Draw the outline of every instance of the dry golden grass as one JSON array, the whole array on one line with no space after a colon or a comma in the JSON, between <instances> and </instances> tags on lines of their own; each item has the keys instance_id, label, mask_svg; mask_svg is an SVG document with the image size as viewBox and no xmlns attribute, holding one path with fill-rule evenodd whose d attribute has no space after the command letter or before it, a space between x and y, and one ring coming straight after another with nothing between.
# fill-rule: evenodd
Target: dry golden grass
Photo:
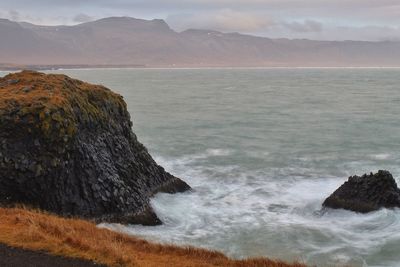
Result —
<instances>
[{"instance_id":1,"label":"dry golden grass","mask_svg":"<svg viewBox=\"0 0 400 267\"><path fill-rule=\"evenodd\" d=\"M3 77L0 77L0 85L2 88L2 93L0 96L0 108L7 108L12 105L18 104L24 107L34 105L38 103L49 108L64 107L73 97L82 99L87 102L88 97L92 98L96 95L118 102L122 102L122 97L101 85L95 85L80 81L61 74L46 74L34 71L20 71L22 72L11 73Z\"/></svg>"},{"instance_id":2,"label":"dry golden grass","mask_svg":"<svg viewBox=\"0 0 400 267\"><path fill-rule=\"evenodd\" d=\"M143 240L104 229L97 228L95 224L87 221L76 219L67 219L37 211L20 208L0 208L0 243L32 250L42 250L57 255L86 259L111 266L183 266L187 267L196 266L240 266L302 267L306 266L298 263L288 264L263 258L243 260L236 260L230 259L221 253L188 247L184 248L168 245L154 244Z\"/></svg>"}]
</instances>

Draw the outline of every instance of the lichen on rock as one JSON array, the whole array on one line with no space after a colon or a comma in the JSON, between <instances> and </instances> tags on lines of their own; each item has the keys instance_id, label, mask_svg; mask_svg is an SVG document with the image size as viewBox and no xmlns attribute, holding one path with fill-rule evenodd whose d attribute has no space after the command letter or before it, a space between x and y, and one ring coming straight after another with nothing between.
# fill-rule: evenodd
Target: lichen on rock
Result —
<instances>
[{"instance_id":1,"label":"lichen on rock","mask_svg":"<svg viewBox=\"0 0 400 267\"><path fill-rule=\"evenodd\" d=\"M94 85L70 78L64 75L46 74L30 71L24 71L19 73L10 74L0 79L0 203L5 204L22 203L59 214L76 216L104 221L127 223L158 224L159 220L149 206L149 198L157 192L174 193L191 189L185 182L167 172L153 160L147 150L137 139L131 128L132 124L123 97L100 85Z\"/></svg>"}]
</instances>

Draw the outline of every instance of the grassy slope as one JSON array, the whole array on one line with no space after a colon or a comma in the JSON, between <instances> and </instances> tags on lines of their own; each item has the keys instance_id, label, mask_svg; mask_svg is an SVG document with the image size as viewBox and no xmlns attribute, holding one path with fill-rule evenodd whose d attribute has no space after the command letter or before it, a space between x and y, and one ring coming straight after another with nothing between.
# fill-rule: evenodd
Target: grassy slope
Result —
<instances>
[{"instance_id":1,"label":"grassy slope","mask_svg":"<svg viewBox=\"0 0 400 267\"><path fill-rule=\"evenodd\" d=\"M105 229L98 229L94 223L76 219L67 219L37 211L28 210L20 208L0 208L0 243L32 250L43 250L56 255L81 258L112 266L184 266L188 267L195 266L253 266L290 267L305 267L301 264L288 264L278 261L273 261L265 258L244 260L233 260L228 258L221 253L188 247L184 248L168 245L155 244L133 237L121 234Z\"/></svg>"},{"instance_id":2,"label":"grassy slope","mask_svg":"<svg viewBox=\"0 0 400 267\"><path fill-rule=\"evenodd\" d=\"M94 121L106 124L110 123L112 115L103 111L108 108L108 112L118 112L115 110L126 110L126 104L121 96L100 85L94 85L70 78L65 75L55 74L48 74L32 71L23 71L16 73L12 73L0 78L0 125L7 115L16 124L23 120L24 124L28 121L32 127L40 131L43 137L59 138L70 137L76 133L78 126L78 113L80 122ZM106 103L108 107L103 107Z\"/></svg>"}]
</instances>

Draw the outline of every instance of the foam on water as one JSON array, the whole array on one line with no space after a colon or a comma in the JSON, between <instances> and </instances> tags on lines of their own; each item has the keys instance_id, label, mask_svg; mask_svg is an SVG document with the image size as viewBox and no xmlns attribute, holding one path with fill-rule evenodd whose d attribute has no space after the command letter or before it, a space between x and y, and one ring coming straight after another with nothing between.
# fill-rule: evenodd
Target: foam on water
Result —
<instances>
[{"instance_id":1,"label":"foam on water","mask_svg":"<svg viewBox=\"0 0 400 267\"><path fill-rule=\"evenodd\" d=\"M226 156L231 154L232 153L231 150L225 149L207 149L207 151L206 151L208 155L213 156Z\"/></svg>"},{"instance_id":2,"label":"foam on water","mask_svg":"<svg viewBox=\"0 0 400 267\"><path fill-rule=\"evenodd\" d=\"M109 225L104 226L120 231L144 237L153 241L183 245L192 245L220 250L233 257L264 256L276 257L291 260L303 260L309 263L320 264L352 264L352 266L389 266L400 259L395 249L400 249L400 212L396 210L382 210L365 215L341 210L322 210L321 205L324 199L346 180L341 177L320 177L313 175L307 178L292 176L296 171L291 168L285 171L291 175L280 175L293 178L275 179L272 173L264 172L242 173L240 166L216 167L212 169L192 168L195 161L200 159L197 154L173 160L157 158L158 162L170 171L187 180L193 187L194 191L178 195L158 194L152 201L152 205L165 225L154 227ZM214 157L215 155L207 150L204 154ZM391 249L387 244L394 244ZM296 172L305 173L301 169ZM385 257L380 256L384 251ZM224 180L219 179L223 175Z\"/></svg>"},{"instance_id":3,"label":"foam on water","mask_svg":"<svg viewBox=\"0 0 400 267\"><path fill-rule=\"evenodd\" d=\"M391 155L387 153L384 153L380 154L375 154L371 155L372 158L378 160L385 160L390 158L391 156Z\"/></svg>"}]
</instances>

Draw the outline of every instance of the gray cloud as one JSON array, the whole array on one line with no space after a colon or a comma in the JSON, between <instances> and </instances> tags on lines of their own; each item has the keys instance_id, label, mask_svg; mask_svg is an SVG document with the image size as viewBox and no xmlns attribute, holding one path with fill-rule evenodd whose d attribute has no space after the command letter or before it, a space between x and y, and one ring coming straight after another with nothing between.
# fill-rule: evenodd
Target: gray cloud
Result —
<instances>
[{"instance_id":1,"label":"gray cloud","mask_svg":"<svg viewBox=\"0 0 400 267\"><path fill-rule=\"evenodd\" d=\"M336 40L340 41L347 40L374 41L400 41L400 27L376 26L372 25L368 26L357 27L326 25L322 25L322 29L319 31L303 31L303 29L296 31L287 27L285 24L280 24L275 27L264 32L263 35L273 38L307 39L322 40Z\"/></svg>"},{"instance_id":2,"label":"gray cloud","mask_svg":"<svg viewBox=\"0 0 400 267\"><path fill-rule=\"evenodd\" d=\"M323 27L322 23L316 21L310 20L306 20L303 22L292 22L288 23L286 22L282 23L283 26L294 32L306 33L307 32L321 32L323 28Z\"/></svg>"},{"instance_id":3,"label":"gray cloud","mask_svg":"<svg viewBox=\"0 0 400 267\"><path fill-rule=\"evenodd\" d=\"M85 22L88 22L94 20L94 18L86 14L82 13L78 14L73 18L74 23L75 22L81 23Z\"/></svg>"},{"instance_id":4,"label":"gray cloud","mask_svg":"<svg viewBox=\"0 0 400 267\"><path fill-rule=\"evenodd\" d=\"M352 27L342 26L344 27L336 27L331 29L327 31L326 36L329 32L329 36L336 37L332 39L349 40L358 40L389 41L400 41L400 27L376 26Z\"/></svg>"},{"instance_id":5,"label":"gray cloud","mask_svg":"<svg viewBox=\"0 0 400 267\"><path fill-rule=\"evenodd\" d=\"M20 19L20 15L18 11L14 10L10 10L8 15L10 16L8 16L11 20L15 21L19 21Z\"/></svg>"},{"instance_id":6,"label":"gray cloud","mask_svg":"<svg viewBox=\"0 0 400 267\"><path fill-rule=\"evenodd\" d=\"M250 13L236 11L229 9L223 9L212 12L206 12L195 14L180 14L168 16L166 20L175 30L185 30L190 28L201 29L210 29L227 32L235 31L246 32L256 32L260 30L264 30L274 24L274 21L268 17Z\"/></svg>"}]
</instances>

